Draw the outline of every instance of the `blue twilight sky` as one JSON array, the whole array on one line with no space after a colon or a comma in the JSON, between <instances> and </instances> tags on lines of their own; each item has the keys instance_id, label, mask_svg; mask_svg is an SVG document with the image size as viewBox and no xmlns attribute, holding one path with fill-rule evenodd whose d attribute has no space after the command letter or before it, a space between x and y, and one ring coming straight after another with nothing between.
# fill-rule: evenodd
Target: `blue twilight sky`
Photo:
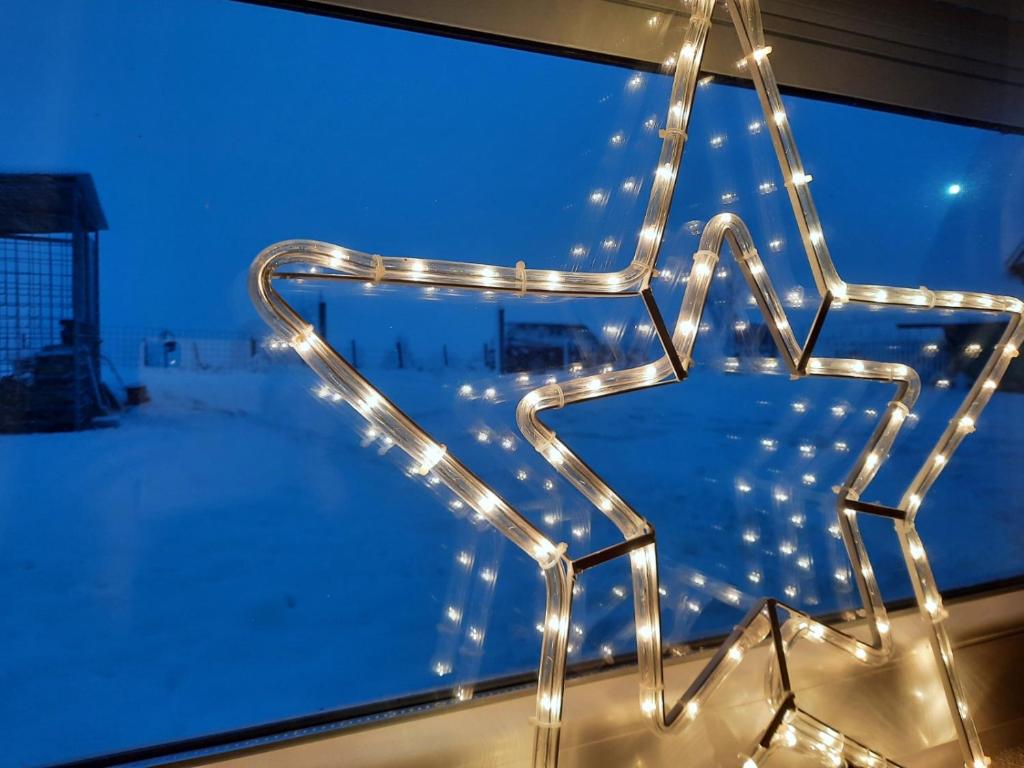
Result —
<instances>
[{"instance_id":1,"label":"blue twilight sky","mask_svg":"<svg viewBox=\"0 0 1024 768\"><path fill-rule=\"evenodd\" d=\"M93 174L111 229L101 238L103 324L232 330L260 329L245 293L245 271L255 253L279 239L314 237L373 252L536 266L602 268L628 260L637 234L648 180L657 160L658 138L643 122L663 115L669 79L645 73L641 88L630 90L628 70L218 0L54 0L45 4L2 0L4 65L0 73L5 112L0 122L0 171L86 171ZM790 112L839 272L849 280L1021 292L1001 268L1005 257L1024 240L1024 138L804 99L789 99ZM761 241L793 231L767 134L750 134L747 126L760 115L755 96L745 89L715 84L699 90L665 254L686 258L696 242L684 226L726 209L741 212ZM438 304L384 296L359 305L366 317L392 317L396 305L413 324L448 312ZM774 265L778 281L812 288L800 252L785 248ZM773 177L779 182L775 195L758 195L757 184ZM624 195L620 185L630 177L640 181L640 195ZM587 201L592 190L608 191L608 203L595 207ZM583 260L569 257L577 242L588 249ZM727 191L739 194L736 204L720 202ZM946 193L951 182L963 185L959 196ZM717 149L709 139L727 137Z\"/></svg>"}]
</instances>

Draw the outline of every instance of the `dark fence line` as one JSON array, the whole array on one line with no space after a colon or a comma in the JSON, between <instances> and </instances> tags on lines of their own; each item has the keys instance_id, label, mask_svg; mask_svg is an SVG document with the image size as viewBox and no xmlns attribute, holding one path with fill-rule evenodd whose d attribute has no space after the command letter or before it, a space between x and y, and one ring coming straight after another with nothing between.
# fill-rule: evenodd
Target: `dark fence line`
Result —
<instances>
[{"instance_id":1,"label":"dark fence line","mask_svg":"<svg viewBox=\"0 0 1024 768\"><path fill-rule=\"evenodd\" d=\"M285 348L269 343L269 337L215 329L171 329L155 327L114 327L102 329L100 351L105 363L130 377L144 368L176 368L193 371L257 371L275 365L301 362ZM414 345L402 338L373 345L350 339L329 339L355 367L425 370L460 369L495 370L499 360L509 363L510 350L498 350L495 344L484 342L474 352L469 344L456 353L448 343ZM949 376L954 352L934 329L902 329L897 339L875 337L853 338L846 337L829 349L830 355L897 361L915 369L925 383L933 383ZM604 361L620 367L639 363L630 349L609 351L609 359ZM727 353L744 357L759 353L734 343ZM531 357L525 369L543 360Z\"/></svg>"}]
</instances>

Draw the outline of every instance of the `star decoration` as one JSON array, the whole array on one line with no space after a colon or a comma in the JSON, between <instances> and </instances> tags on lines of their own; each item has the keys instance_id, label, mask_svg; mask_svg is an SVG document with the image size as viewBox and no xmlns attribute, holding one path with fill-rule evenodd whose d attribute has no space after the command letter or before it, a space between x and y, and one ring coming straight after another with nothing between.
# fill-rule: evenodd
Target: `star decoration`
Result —
<instances>
[{"instance_id":1,"label":"star decoration","mask_svg":"<svg viewBox=\"0 0 1024 768\"><path fill-rule=\"evenodd\" d=\"M809 187L811 177L805 173L772 69L769 54L771 49L765 46L758 0L729 0L729 11L743 50L745 67L752 79L761 102L793 210L824 308L834 303L856 303L885 308L968 311L977 311L1009 315L1007 326L979 376L895 507L860 502L854 494L846 509L892 517L919 608L929 628L929 636L964 759L969 768L982 768L988 764L961 684L955 670L951 642L944 624L945 614L923 543L914 523L925 496L947 465L958 444L970 433L1024 340L1024 305L1018 298L974 292L934 291L928 289L850 284L841 279L831 259Z\"/></svg>"},{"instance_id":2,"label":"star decoration","mask_svg":"<svg viewBox=\"0 0 1024 768\"><path fill-rule=\"evenodd\" d=\"M983 294L847 284L840 279L830 257L771 68L756 0L731 0L728 8L745 54L743 61L759 95L822 303L807 340L802 347L795 339L745 226L736 216L716 216L704 230L676 327L668 329L650 288L675 185L714 0L695 0L687 32L671 65L675 70L659 161L635 255L627 268L613 272L571 272L443 261L384 257L312 241L288 241L269 247L256 258L251 269L250 292L265 321L316 371L334 394L354 407L370 424L411 457L413 472L434 477L540 565L545 581L547 601L538 684L533 765L556 766L573 583L578 572L628 553L633 573L642 711L658 731L681 726L698 716L701 702L741 660L746 649L769 638L775 652L770 700L777 713L744 766L750 768L779 746L810 750L837 765L846 759L865 765L884 765L885 759L797 708L790 686L785 656L799 637L826 642L867 663L884 663L893 649L886 613L857 524L859 513L879 515L893 519L921 610L926 618L965 759L975 768L987 764L954 669L939 597L914 520L925 495L964 436L970 432L1024 337L1020 300ZM837 496L841 529L873 638L868 644L771 599L758 603L679 702L666 712L662 690L660 619L653 529L536 419L540 410L684 379L712 272L726 239L737 258L784 359L794 375L857 378L897 383L898 392ZM657 363L535 389L520 404L516 416L526 436L548 460L620 528L623 542L571 560L564 545L553 542L359 374L275 291L274 280L300 278L329 282L350 280L516 294L604 297L640 296L665 353ZM831 305L838 303L864 303L881 306L978 310L1011 314L1006 332L955 416L897 506L865 503L859 499L887 455L920 388L915 374L903 365L811 357ZM298 265L317 268L316 276L286 271Z\"/></svg>"},{"instance_id":3,"label":"star decoration","mask_svg":"<svg viewBox=\"0 0 1024 768\"><path fill-rule=\"evenodd\" d=\"M915 401L920 388L917 374L905 366L861 360L808 357L810 346L798 343L745 224L733 214L719 214L707 223L694 261L672 337L672 347L683 368L677 375L669 354L644 366L547 385L535 390L518 404L517 421L523 434L546 459L621 530L623 543L572 561L572 576L628 551L632 570L642 712L656 731L680 730L697 718L707 699L751 648L770 638L773 654L769 703L776 713L746 762L756 766L779 746L804 749L838 765L847 760L863 766L895 765L881 755L828 726L797 706L789 677L787 653L798 638L827 643L866 663L884 663L891 649L886 612L854 515L846 513L848 499L862 492L878 472ZM688 374L702 316L721 252L727 241L787 367L794 377L825 377L872 380L897 384L897 392L839 492L840 529L866 602L874 612L872 644L817 621L797 609L770 598L758 601L683 695L670 709L665 704L656 552L653 528L537 418L540 411L682 381ZM821 311L816 326L825 318Z\"/></svg>"}]
</instances>

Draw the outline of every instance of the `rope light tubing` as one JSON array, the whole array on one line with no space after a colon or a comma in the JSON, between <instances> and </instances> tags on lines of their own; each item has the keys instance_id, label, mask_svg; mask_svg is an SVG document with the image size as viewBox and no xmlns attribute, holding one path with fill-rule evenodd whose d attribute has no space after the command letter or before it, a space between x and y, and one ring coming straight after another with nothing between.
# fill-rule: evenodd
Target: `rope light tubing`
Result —
<instances>
[{"instance_id":1,"label":"rope light tubing","mask_svg":"<svg viewBox=\"0 0 1024 768\"><path fill-rule=\"evenodd\" d=\"M729 8L766 120L804 246L822 300L809 337L803 346L797 341L745 224L733 214L715 216L704 229L675 326L666 325L650 289L675 187L714 0L696 0L675 66L660 155L634 257L627 267L613 273L529 269L522 260L515 267L379 256L314 241L292 240L270 246L255 258L250 273L250 293L266 323L319 375L334 397L345 400L377 431L410 456L414 473L436 478L539 565L545 578L546 602L535 714L534 767L554 768L557 764L573 584L580 571L628 554L633 575L641 712L657 732L679 731L697 718L707 699L751 647L769 641L774 651L766 675L766 698L777 714L742 764L744 768L758 766L777 748L797 749L818 756L824 764L895 765L799 708L789 682L787 656L797 639L827 643L866 664L882 664L894 648L887 615L857 522L860 513L892 518L921 613L925 618L964 757L969 768L987 765L954 665L939 592L914 522L925 497L958 446L974 427L1024 338L1024 304L1016 298L986 294L844 283L833 265L810 191L811 177L804 171L771 67L756 0L731 0ZM537 418L542 411L578 402L682 381L687 375L712 276L725 243L735 257L787 367L794 376L852 378L893 383L898 390L837 494L838 523L864 607L873 640L867 643L773 599L759 600L679 701L669 708L665 705L656 554L653 529ZM302 279L458 288L474 291L590 298L642 296L665 354L648 365L538 387L520 401L516 419L524 435L548 462L619 528L624 541L606 550L571 559L564 544L553 542L403 412L322 339L273 287L274 280L295 277L281 270L294 264L317 269ZM866 503L859 499L882 465L920 391L918 376L906 366L870 361L813 357L813 348L830 306L839 303L864 303L884 307L966 310L1010 314L1010 321L981 375L895 507Z\"/></svg>"}]
</instances>

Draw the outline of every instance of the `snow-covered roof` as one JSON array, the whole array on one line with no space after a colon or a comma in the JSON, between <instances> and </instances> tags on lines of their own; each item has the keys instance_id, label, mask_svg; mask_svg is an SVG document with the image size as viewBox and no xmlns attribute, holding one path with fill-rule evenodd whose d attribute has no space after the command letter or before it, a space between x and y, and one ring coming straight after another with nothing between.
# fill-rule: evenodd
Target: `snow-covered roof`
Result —
<instances>
[{"instance_id":1,"label":"snow-covered roof","mask_svg":"<svg viewBox=\"0 0 1024 768\"><path fill-rule=\"evenodd\" d=\"M69 174L0 174L0 235L57 233L106 230L108 226L91 175L83 173Z\"/></svg>"}]
</instances>

